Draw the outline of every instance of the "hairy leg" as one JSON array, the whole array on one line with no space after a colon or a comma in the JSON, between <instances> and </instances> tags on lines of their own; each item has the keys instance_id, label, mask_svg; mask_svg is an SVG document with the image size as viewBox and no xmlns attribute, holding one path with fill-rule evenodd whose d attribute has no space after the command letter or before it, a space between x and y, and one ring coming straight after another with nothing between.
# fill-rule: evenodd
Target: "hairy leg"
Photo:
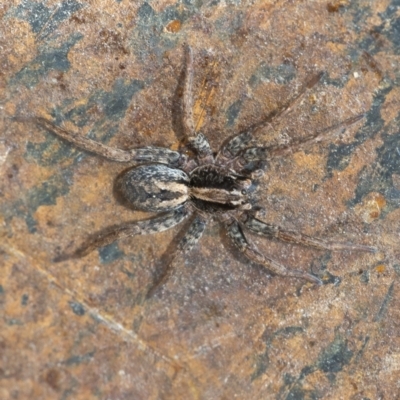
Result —
<instances>
[{"instance_id":1,"label":"hairy leg","mask_svg":"<svg viewBox=\"0 0 400 400\"><path fill-rule=\"evenodd\" d=\"M323 283L318 277L302 271L289 269L289 268L262 254L256 249L255 245L248 240L245 236L240 225L237 221L229 221L225 223L228 234L237 248L249 259L265 267L273 273L280 276L300 278L319 285Z\"/></svg>"},{"instance_id":2,"label":"hairy leg","mask_svg":"<svg viewBox=\"0 0 400 400\"><path fill-rule=\"evenodd\" d=\"M343 130L361 120L364 116L364 113L350 118L331 126L315 132L305 137L292 139L292 141L288 144L263 147L249 147L241 150L235 158L230 161L230 165L236 170L246 169L248 165L257 163L274 158L280 157L300 151L317 143L331 139L333 133Z\"/></svg>"},{"instance_id":3,"label":"hairy leg","mask_svg":"<svg viewBox=\"0 0 400 400\"><path fill-rule=\"evenodd\" d=\"M217 155L217 159L221 162L224 160L235 158L239 153L247 147L253 139L256 132L266 126L271 124L271 122L286 114L298 104L301 100L320 80L323 74L322 73L318 73L308 80L306 84L302 88L297 95L293 97L282 106L268 114L268 115L259 122L255 124L234 136L224 144Z\"/></svg>"},{"instance_id":4,"label":"hairy leg","mask_svg":"<svg viewBox=\"0 0 400 400\"><path fill-rule=\"evenodd\" d=\"M54 261L57 262L73 258L78 258L83 257L90 253L97 248L103 247L116 241L131 236L151 234L167 230L179 224L189 215L189 211L184 206L155 218L145 220L132 222L121 225L100 233L96 236L86 242L74 252L71 254L65 254L55 258Z\"/></svg>"},{"instance_id":5,"label":"hairy leg","mask_svg":"<svg viewBox=\"0 0 400 400\"><path fill-rule=\"evenodd\" d=\"M136 149L124 150L108 146L81 135L69 132L57 126L47 119L40 117L36 117L34 120L38 125L67 141L79 148L91 153L101 156L109 160L120 162L136 162L140 163L145 162L155 162L174 165L175 164L180 164L181 160L181 153L164 148L150 146Z\"/></svg>"},{"instance_id":6,"label":"hairy leg","mask_svg":"<svg viewBox=\"0 0 400 400\"><path fill-rule=\"evenodd\" d=\"M209 143L206 137L201 133L196 133L193 115L193 95L192 91L193 77L193 55L191 47L187 46L185 50L186 69L185 85L183 99L183 122L188 141L192 147L197 153L200 159L208 158L212 158L213 154Z\"/></svg>"},{"instance_id":7,"label":"hairy leg","mask_svg":"<svg viewBox=\"0 0 400 400\"><path fill-rule=\"evenodd\" d=\"M149 290L147 296L147 297L151 297L173 274L175 270L173 267L175 258L181 254L188 253L197 243L200 239L205 229L206 225L206 221L204 218L197 214L191 223L188 229L185 234L180 241L173 254L169 256L168 262L161 276Z\"/></svg>"},{"instance_id":8,"label":"hairy leg","mask_svg":"<svg viewBox=\"0 0 400 400\"><path fill-rule=\"evenodd\" d=\"M285 230L277 226L263 222L251 216L247 216L247 219L243 223L246 228L259 235L266 236L267 238L274 239L295 244L312 247L323 250L340 251L348 250L351 251L360 251L373 253L377 251L376 247L347 243L338 243L309 236L308 235L293 231Z\"/></svg>"}]
</instances>

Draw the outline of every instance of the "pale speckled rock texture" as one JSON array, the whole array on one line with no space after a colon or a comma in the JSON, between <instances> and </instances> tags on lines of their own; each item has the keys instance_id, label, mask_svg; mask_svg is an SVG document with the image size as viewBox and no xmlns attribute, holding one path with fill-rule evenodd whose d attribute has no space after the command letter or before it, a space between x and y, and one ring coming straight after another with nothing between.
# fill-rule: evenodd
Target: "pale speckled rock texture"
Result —
<instances>
[{"instance_id":1,"label":"pale speckled rock texture","mask_svg":"<svg viewBox=\"0 0 400 400\"><path fill-rule=\"evenodd\" d=\"M392 399L400 397L399 233L400 229L400 1L304 1L164 0L145 1L11 0L0 4L0 399L291 399ZM110 225L149 216L124 207L113 194L115 177L127 167L81 152L29 122L15 120L38 115L63 123L67 129L122 148L154 144L178 149L184 141L180 108L184 43L191 44L195 57L195 111L200 127L216 149L228 137L284 103L313 72L324 71L323 80L295 110L259 134L259 144L281 143L365 112L365 119L331 140L271 163L259 187L263 220L320 237L378 246L378 254L330 253L255 238L260 250L291 267L322 273L325 285L318 287L296 280L270 276L264 268L248 263L230 244L217 225L209 225L199 246L188 255L175 260L177 271L157 297L144 299L164 253L172 250L175 236L184 226L166 233L124 240L77 260L55 263L51 260L65 250L76 248L88 235Z\"/></svg>"}]
</instances>

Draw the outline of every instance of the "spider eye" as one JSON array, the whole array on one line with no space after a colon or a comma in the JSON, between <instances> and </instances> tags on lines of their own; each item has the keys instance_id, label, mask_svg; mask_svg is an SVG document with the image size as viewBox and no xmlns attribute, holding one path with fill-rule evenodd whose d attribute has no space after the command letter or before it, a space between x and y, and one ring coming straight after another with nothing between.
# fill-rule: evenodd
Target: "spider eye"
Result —
<instances>
[{"instance_id":1,"label":"spider eye","mask_svg":"<svg viewBox=\"0 0 400 400\"><path fill-rule=\"evenodd\" d=\"M247 190L246 189L242 189L242 192L241 190L242 195L246 195L247 194Z\"/></svg>"}]
</instances>

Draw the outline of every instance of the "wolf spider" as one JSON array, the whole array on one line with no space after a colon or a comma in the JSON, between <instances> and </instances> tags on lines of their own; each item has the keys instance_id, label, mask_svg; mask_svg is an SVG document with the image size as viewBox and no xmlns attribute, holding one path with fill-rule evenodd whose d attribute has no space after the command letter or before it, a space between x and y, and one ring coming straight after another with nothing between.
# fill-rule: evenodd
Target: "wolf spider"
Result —
<instances>
[{"instance_id":1,"label":"wolf spider","mask_svg":"<svg viewBox=\"0 0 400 400\"><path fill-rule=\"evenodd\" d=\"M316 284L322 284L321 279L309 273L289 268L261 253L245 235L244 230L272 239L313 247L318 249L375 252L375 247L345 243L338 243L313 237L266 223L255 217L256 206L254 196L255 182L262 174L265 161L297 151L326 138L326 134L353 124L364 116L358 115L319 131L302 139L294 139L290 145L278 145L266 147L258 147L251 144L257 131L288 112L297 103L319 82L322 73L317 74L310 79L295 96L279 109L267 115L264 119L226 141L217 153L213 153L205 136L201 133L196 133L192 109L193 54L188 46L185 51L186 71L183 98L183 124L190 145L196 154L195 159L179 152L152 146L128 150L113 148L73 133L69 133L44 118L35 118L38 124L69 142L84 150L117 162L132 162L141 165L132 167L118 179L119 189L130 205L141 210L162 214L150 219L126 223L99 234L76 250L73 254L60 256L55 261L84 256L94 250L126 237L161 232L174 227L192 215L190 225L177 246L174 255L187 252L200 240L209 219L214 219L222 223L233 243L248 259L263 266L276 275L301 278ZM166 281L172 273L173 257L149 293Z\"/></svg>"}]
</instances>

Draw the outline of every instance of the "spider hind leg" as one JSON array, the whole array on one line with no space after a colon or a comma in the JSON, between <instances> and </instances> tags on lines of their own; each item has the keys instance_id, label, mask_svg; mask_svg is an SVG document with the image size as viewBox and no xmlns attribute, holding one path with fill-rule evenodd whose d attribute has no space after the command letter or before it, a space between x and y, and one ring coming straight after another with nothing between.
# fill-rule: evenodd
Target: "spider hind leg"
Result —
<instances>
[{"instance_id":1,"label":"spider hind leg","mask_svg":"<svg viewBox=\"0 0 400 400\"><path fill-rule=\"evenodd\" d=\"M151 234L167 230L177 225L185 219L189 214L185 207L181 207L158 217L155 217L150 219L126 223L99 233L91 239L84 243L74 252L70 254L63 254L53 259L54 262L59 262L75 258L80 258L86 256L94 250L103 247L121 239L132 236Z\"/></svg>"},{"instance_id":2,"label":"spider hind leg","mask_svg":"<svg viewBox=\"0 0 400 400\"><path fill-rule=\"evenodd\" d=\"M270 239L275 239L286 242L315 248L320 250L341 251L358 251L374 253L376 252L376 247L349 243L341 243L317 238L298 232L283 229L274 225L266 223L252 216L248 215L243 225L252 232L266 237Z\"/></svg>"},{"instance_id":3,"label":"spider hind leg","mask_svg":"<svg viewBox=\"0 0 400 400\"><path fill-rule=\"evenodd\" d=\"M206 220L201 216L198 213L191 222L184 235L179 242L178 246L175 249L169 256L163 271L161 275L153 284L149 289L146 297L149 298L153 296L165 283L173 274L175 272L174 263L175 259L181 254L187 253L195 246L202 236L206 226Z\"/></svg>"},{"instance_id":4,"label":"spider hind leg","mask_svg":"<svg viewBox=\"0 0 400 400\"><path fill-rule=\"evenodd\" d=\"M231 221L225 221L225 226L230 237L237 248L250 260L265 267L274 274L285 277L291 277L303 279L315 284L322 285L322 281L318 277L306 272L298 270L293 270L262 254L256 249L255 245L246 238L240 225L237 221Z\"/></svg>"}]
</instances>

